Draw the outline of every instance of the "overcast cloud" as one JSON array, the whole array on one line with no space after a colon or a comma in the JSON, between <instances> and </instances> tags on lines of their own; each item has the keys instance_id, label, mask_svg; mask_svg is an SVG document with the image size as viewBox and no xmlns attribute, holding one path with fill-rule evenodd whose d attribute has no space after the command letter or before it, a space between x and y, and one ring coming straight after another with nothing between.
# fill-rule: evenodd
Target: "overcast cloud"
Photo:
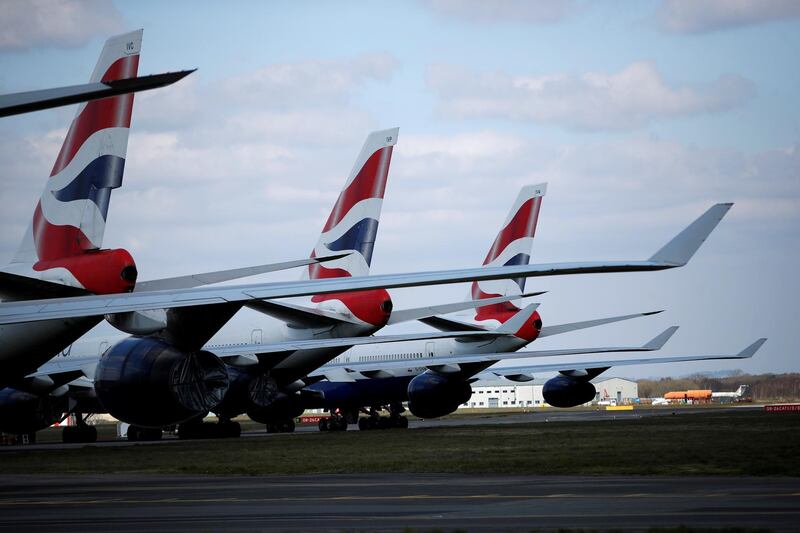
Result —
<instances>
[{"instance_id":1,"label":"overcast cloud","mask_svg":"<svg viewBox=\"0 0 800 533\"><path fill-rule=\"evenodd\" d=\"M510 74L503 72L476 73L464 68L448 65L435 65L429 68L428 83L441 97L440 109L446 116L465 118L503 118L555 124L570 128L593 130L625 130L639 128L654 120L725 111L742 105L755 94L755 87L752 82L734 74L723 74L708 83L673 87L666 83L655 64L641 60L631 64L618 72L590 72L579 75L558 73L541 75Z\"/></svg>"},{"instance_id":2,"label":"overcast cloud","mask_svg":"<svg viewBox=\"0 0 800 533\"><path fill-rule=\"evenodd\" d=\"M39 46L68 47L75 47L84 45L91 39L98 36L106 36L120 31L124 26L123 20L119 12L109 0L42 0L16 1L5 1L0 9L0 51L31 48Z\"/></svg>"},{"instance_id":3,"label":"overcast cloud","mask_svg":"<svg viewBox=\"0 0 800 533\"><path fill-rule=\"evenodd\" d=\"M658 9L656 16L661 28L667 31L679 33L703 33L776 21L788 20L800 17L800 3L794 0L665 0Z\"/></svg>"}]
</instances>

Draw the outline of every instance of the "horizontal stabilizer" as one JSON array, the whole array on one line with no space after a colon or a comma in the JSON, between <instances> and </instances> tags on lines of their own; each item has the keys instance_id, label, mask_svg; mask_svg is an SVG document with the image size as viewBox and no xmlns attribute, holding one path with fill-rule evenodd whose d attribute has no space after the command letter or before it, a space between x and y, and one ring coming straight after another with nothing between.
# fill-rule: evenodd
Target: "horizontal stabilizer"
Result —
<instances>
[{"instance_id":1,"label":"horizontal stabilizer","mask_svg":"<svg viewBox=\"0 0 800 533\"><path fill-rule=\"evenodd\" d=\"M585 321L549 326L544 326L539 333L538 338L546 337L607 324L636 318L658 314L664 311L655 311L651 312L647 312Z\"/></svg>"},{"instance_id":2,"label":"horizontal stabilizer","mask_svg":"<svg viewBox=\"0 0 800 533\"><path fill-rule=\"evenodd\" d=\"M134 292L154 291L190 288L229 281L236 279L305 266L312 264L325 262L341 258L349 254L341 254L322 258L313 258L282 262L225 270L139 282L135 286Z\"/></svg>"},{"instance_id":3,"label":"horizontal stabilizer","mask_svg":"<svg viewBox=\"0 0 800 533\"><path fill-rule=\"evenodd\" d=\"M546 293L546 291L539 291L530 293L505 296L476 300L446 304L435 305L423 307L393 311L387 325L395 324L413 320L419 320L433 316L451 313L483 306L497 304L528 297L541 295Z\"/></svg>"},{"instance_id":4,"label":"horizontal stabilizer","mask_svg":"<svg viewBox=\"0 0 800 533\"><path fill-rule=\"evenodd\" d=\"M519 311L505 322L498 327L495 331L499 333L503 333L513 335L523 328L530 319L540 304L538 303L528 305Z\"/></svg>"}]
</instances>

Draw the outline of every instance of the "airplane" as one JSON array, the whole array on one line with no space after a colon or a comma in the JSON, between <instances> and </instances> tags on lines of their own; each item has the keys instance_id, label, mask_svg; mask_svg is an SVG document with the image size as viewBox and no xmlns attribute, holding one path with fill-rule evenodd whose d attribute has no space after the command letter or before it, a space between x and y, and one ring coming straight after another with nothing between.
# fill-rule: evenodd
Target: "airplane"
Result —
<instances>
[{"instance_id":1,"label":"airplane","mask_svg":"<svg viewBox=\"0 0 800 533\"><path fill-rule=\"evenodd\" d=\"M257 342L262 353L270 352L269 365L261 364L258 357L236 354L226 359L231 385L220 403L214 409L222 421L214 428L196 424L181 424L182 435L207 431L220 435L236 435L239 424L231 424L229 419L248 410L254 418L270 417L265 408L274 403L280 405L295 389L297 380L363 339L356 338L372 334L388 321L392 307L391 299L385 289L355 293L342 293L311 298L314 307L263 301L248 304L251 308L284 320L278 328L268 329L269 323L257 322L234 333L213 337L203 349L215 351L218 347L239 346L249 341ZM323 266L319 263L309 265L307 274L309 278L340 277L368 274L374 246L392 150L399 132L395 129L374 132L368 136L352 170L311 255L312 260L319 255L330 261ZM8 392L4 402L0 394L0 406L6 406L7 417L0 416L0 429L31 432L58 416L57 409L38 409L49 414L40 420L29 416L15 416L14 412L25 412L25 405L50 404L44 400L22 395L16 390ZM161 329L155 313L142 318L139 312L106 317L112 324L129 333L149 334ZM95 361L105 351L99 347L120 341L116 338L72 343L66 356L80 368ZM406 322L438 313L462 310L480 304L476 302L462 302L397 311ZM68 359L60 358L55 371L30 377L50 384L59 383L62 392L68 392L73 373L63 371ZM441 338L451 335L426 333L380 338L370 337L369 343L390 342L420 338ZM141 438L157 434L133 425L128 435ZM99 407L90 403L82 407L82 412L97 412ZM80 397L87 388L76 385L75 397ZM502 302L508 298L495 298L491 301ZM291 417L282 417L281 422L291 421ZM159 288L148 284L147 289Z\"/></svg>"},{"instance_id":2,"label":"airplane","mask_svg":"<svg viewBox=\"0 0 800 533\"><path fill-rule=\"evenodd\" d=\"M407 427L407 420L400 415L405 411L403 405L409 398L410 382L428 369L421 363L428 363L429 358L471 356L484 353L515 352L538 338L660 313L656 311L544 327L535 303L522 310L510 300L494 304L492 298L511 295L521 299L527 281L523 278L471 283L470 298L488 303L476 307L472 322L463 322L440 316L420 318L420 322L454 335L449 338L420 340L376 346L362 345L347 351L317 371L299 379L308 385L300 391L304 401L299 404L298 411L307 408L326 408L333 416L322 421L320 429L344 430L348 424L358 423L361 428L383 427ZM522 188L483 261L483 268L528 264L530 258L546 183ZM498 361L483 360L468 365L469 371L459 370L459 365L446 371L446 365L436 370L433 374L462 374L469 378ZM396 373L380 368L382 363L411 357L411 365ZM372 362L378 366L364 374L353 370L360 364ZM380 419L377 413L385 407L390 414L388 418ZM460 404L441 401L439 405L454 409ZM457 336L459 331L472 331L474 336ZM359 420L359 412L369 412L369 418ZM431 375L414 382L416 388L423 379L437 379ZM415 409L419 402L409 402Z\"/></svg>"},{"instance_id":3,"label":"airplane","mask_svg":"<svg viewBox=\"0 0 800 533\"><path fill-rule=\"evenodd\" d=\"M33 214L30 225L12 262L0 268L0 296L5 302L90 294L108 294L136 291L137 271L133 258L125 249L101 249L112 190L121 186L134 96L128 92L127 80L134 80L133 89L139 90L137 74L142 29L110 38L103 47L89 85L111 84L114 96L91 100L79 107ZM101 321L103 317L82 317L65 320L36 320L26 324L0 325L0 389L12 384L26 391L50 393L60 385L46 380L28 383L23 377L63 350ZM332 258L294 261L191 275L139 283L139 290L165 289L198 286L268 272L323 262ZM165 80L162 76L154 81L162 85ZM5 390L6 395L22 391Z\"/></svg>"},{"instance_id":4,"label":"airplane","mask_svg":"<svg viewBox=\"0 0 800 533\"><path fill-rule=\"evenodd\" d=\"M442 271L331 278L168 290L110 295L92 295L0 304L0 324L16 324L39 320L95 317L118 313L161 311L162 327L149 335L129 338L109 347L96 368L94 391L112 416L126 422L147 427L158 427L187 421L211 410L220 403L229 387L230 379L222 359L201 348L243 305L260 300L300 296L308 296L367 290L511 278L613 272L652 271L682 267L688 262L732 205L715 204L648 259L637 261L603 261L491 267ZM510 356L502 353L499 360Z\"/></svg>"}]
</instances>

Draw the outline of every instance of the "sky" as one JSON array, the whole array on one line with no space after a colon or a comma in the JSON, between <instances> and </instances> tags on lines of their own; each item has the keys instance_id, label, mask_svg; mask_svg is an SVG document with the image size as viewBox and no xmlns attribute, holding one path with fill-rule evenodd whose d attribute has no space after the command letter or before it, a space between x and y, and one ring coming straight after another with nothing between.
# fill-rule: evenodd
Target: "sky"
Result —
<instances>
[{"instance_id":1,"label":"sky","mask_svg":"<svg viewBox=\"0 0 800 533\"><path fill-rule=\"evenodd\" d=\"M521 185L548 182L532 262L644 259L716 201L736 204L688 266L666 272L536 278L528 281L528 290L545 290L539 311L546 325L664 308L657 316L537 341L530 349L639 344L672 324L682 326L662 354L732 353L762 336L770 339L753 360L619 368L613 375L647 377L736 369L755 373L800 371L799 282L795 271L800 263L800 58L800 3L791 0L541 1L424 0L401 2L130 2L40 0L0 5L0 93L85 83L107 36L144 27L139 75L190 68L199 70L174 86L136 95L123 187L114 192L103 247L128 249L136 259L141 280L307 257L366 135L372 130L400 126L371 272L384 273L465 267L480 264ZM12 260L75 111L69 107L0 120L0 263ZM391 291L397 309L465 299L466 285ZM297 272L258 279L293 279ZM425 328L421 325L385 330L396 332Z\"/></svg>"}]
</instances>

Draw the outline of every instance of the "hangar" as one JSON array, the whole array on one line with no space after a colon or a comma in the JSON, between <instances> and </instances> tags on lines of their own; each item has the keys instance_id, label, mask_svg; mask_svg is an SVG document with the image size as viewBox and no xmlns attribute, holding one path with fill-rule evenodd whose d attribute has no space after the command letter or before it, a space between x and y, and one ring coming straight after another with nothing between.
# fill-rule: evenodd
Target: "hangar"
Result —
<instances>
[{"instance_id":1,"label":"hangar","mask_svg":"<svg viewBox=\"0 0 800 533\"><path fill-rule=\"evenodd\" d=\"M546 405L542 395L543 384L523 383L514 383L507 380L481 380L472 385L473 393L469 401L461 406L461 408L502 408L525 407L542 407ZM634 403L638 398L638 385L636 381L615 377L591 380L597 391L594 402L606 400L613 400L618 404L625 404Z\"/></svg>"}]
</instances>

